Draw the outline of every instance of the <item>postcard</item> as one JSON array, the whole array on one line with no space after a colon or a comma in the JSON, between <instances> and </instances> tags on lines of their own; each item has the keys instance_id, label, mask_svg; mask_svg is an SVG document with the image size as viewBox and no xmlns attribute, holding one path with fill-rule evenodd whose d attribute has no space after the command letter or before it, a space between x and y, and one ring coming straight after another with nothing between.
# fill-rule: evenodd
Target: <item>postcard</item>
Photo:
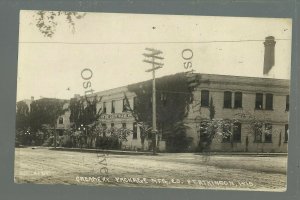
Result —
<instances>
[{"instance_id":1,"label":"postcard","mask_svg":"<svg viewBox=\"0 0 300 200\"><path fill-rule=\"evenodd\" d=\"M275 18L175 15L120 13L101 13L66 11L20 10L16 117L15 156L15 183L54 184L131 187L261 191L286 192L289 126L289 113L292 29L292 20L288 18Z\"/></svg>"}]
</instances>

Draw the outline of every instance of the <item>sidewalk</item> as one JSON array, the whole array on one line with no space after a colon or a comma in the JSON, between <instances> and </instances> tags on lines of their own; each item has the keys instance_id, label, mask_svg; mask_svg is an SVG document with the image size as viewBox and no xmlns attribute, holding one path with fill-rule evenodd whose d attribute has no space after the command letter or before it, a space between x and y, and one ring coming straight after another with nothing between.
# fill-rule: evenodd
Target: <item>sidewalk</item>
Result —
<instances>
[{"instance_id":1,"label":"sidewalk","mask_svg":"<svg viewBox=\"0 0 300 200\"><path fill-rule=\"evenodd\" d=\"M65 151L86 152L84 153L105 153L110 154L127 155L153 155L152 152L129 151L117 150L109 150L97 149L75 148L58 147L56 148L52 147L48 149L50 150Z\"/></svg>"},{"instance_id":2,"label":"sidewalk","mask_svg":"<svg viewBox=\"0 0 300 200\"><path fill-rule=\"evenodd\" d=\"M105 153L109 154L128 155L153 155L153 153L148 151L146 152L134 151L114 150L93 149L79 148L74 148L58 147L56 148L52 147L48 149L50 150L65 151L83 152L88 153ZM189 154L193 153L191 154L206 156L223 156L248 156L267 157L286 156L289 154L285 153L266 153L246 152L217 152L201 153L197 153L189 152ZM169 153L161 153L161 152L156 154L156 155L165 154L171 154ZM175 154L177 153L172 153Z\"/></svg>"},{"instance_id":3,"label":"sidewalk","mask_svg":"<svg viewBox=\"0 0 300 200\"><path fill-rule=\"evenodd\" d=\"M233 156L250 156L265 157L269 157L282 156L286 156L289 154L287 153L269 153L253 152L209 152L205 153L195 153L195 155L208 155L212 156L216 155Z\"/></svg>"}]
</instances>

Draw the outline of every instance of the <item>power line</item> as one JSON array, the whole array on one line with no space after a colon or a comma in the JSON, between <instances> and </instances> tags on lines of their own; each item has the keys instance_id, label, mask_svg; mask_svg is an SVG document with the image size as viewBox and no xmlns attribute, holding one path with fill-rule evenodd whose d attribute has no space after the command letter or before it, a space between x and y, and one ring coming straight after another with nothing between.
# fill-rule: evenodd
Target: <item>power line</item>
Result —
<instances>
[{"instance_id":1,"label":"power line","mask_svg":"<svg viewBox=\"0 0 300 200\"><path fill-rule=\"evenodd\" d=\"M59 41L53 42L29 41L21 41L18 43L25 44L57 44L76 45L122 45L131 45L150 44L193 44L212 43L232 43L251 42L263 42L266 40L214 40L212 41L171 41L143 42L65 42ZM280 39L276 39L276 41L289 41L292 39L288 39L282 38L283 39L278 38Z\"/></svg>"}]
</instances>

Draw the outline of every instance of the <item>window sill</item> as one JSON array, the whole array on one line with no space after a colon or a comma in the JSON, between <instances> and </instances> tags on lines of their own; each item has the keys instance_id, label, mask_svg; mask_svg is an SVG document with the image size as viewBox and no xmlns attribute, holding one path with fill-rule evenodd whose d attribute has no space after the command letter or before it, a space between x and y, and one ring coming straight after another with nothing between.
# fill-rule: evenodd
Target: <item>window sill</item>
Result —
<instances>
[{"instance_id":1,"label":"window sill","mask_svg":"<svg viewBox=\"0 0 300 200\"><path fill-rule=\"evenodd\" d=\"M255 141L252 143L264 143L261 141Z\"/></svg>"},{"instance_id":2,"label":"window sill","mask_svg":"<svg viewBox=\"0 0 300 200\"><path fill-rule=\"evenodd\" d=\"M274 143L271 141L267 141L263 142L268 144L269 143Z\"/></svg>"}]
</instances>

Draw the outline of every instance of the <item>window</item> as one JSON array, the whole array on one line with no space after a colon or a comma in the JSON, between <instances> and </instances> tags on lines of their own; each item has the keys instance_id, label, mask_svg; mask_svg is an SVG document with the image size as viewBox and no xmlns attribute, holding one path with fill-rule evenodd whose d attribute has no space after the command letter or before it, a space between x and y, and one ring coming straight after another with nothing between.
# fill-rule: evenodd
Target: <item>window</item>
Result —
<instances>
[{"instance_id":1,"label":"window","mask_svg":"<svg viewBox=\"0 0 300 200\"><path fill-rule=\"evenodd\" d=\"M199 129L200 133L200 142L207 142L208 140L209 134L207 128L208 130L208 125L207 123L209 122L203 121L200 123L200 131Z\"/></svg>"},{"instance_id":2,"label":"window","mask_svg":"<svg viewBox=\"0 0 300 200\"><path fill-rule=\"evenodd\" d=\"M232 103L232 92L228 91L225 91L224 94L224 108L232 108L231 101Z\"/></svg>"},{"instance_id":3,"label":"window","mask_svg":"<svg viewBox=\"0 0 300 200\"><path fill-rule=\"evenodd\" d=\"M103 129L103 135L105 138L106 135L107 125L104 123L101 124L101 125Z\"/></svg>"},{"instance_id":4,"label":"window","mask_svg":"<svg viewBox=\"0 0 300 200\"><path fill-rule=\"evenodd\" d=\"M103 112L105 115L107 111L106 106L106 102L103 102Z\"/></svg>"},{"instance_id":5,"label":"window","mask_svg":"<svg viewBox=\"0 0 300 200\"><path fill-rule=\"evenodd\" d=\"M266 105L265 109L268 110L273 110L273 94L266 94Z\"/></svg>"},{"instance_id":6,"label":"window","mask_svg":"<svg viewBox=\"0 0 300 200\"><path fill-rule=\"evenodd\" d=\"M241 142L241 123L238 122L234 124L233 131L233 141L236 142Z\"/></svg>"},{"instance_id":7,"label":"window","mask_svg":"<svg viewBox=\"0 0 300 200\"><path fill-rule=\"evenodd\" d=\"M111 105L111 113L115 113L115 102L116 101L112 100Z\"/></svg>"},{"instance_id":8,"label":"window","mask_svg":"<svg viewBox=\"0 0 300 200\"><path fill-rule=\"evenodd\" d=\"M108 126L104 123L101 124L104 129L108 128L106 127Z\"/></svg>"},{"instance_id":9,"label":"window","mask_svg":"<svg viewBox=\"0 0 300 200\"><path fill-rule=\"evenodd\" d=\"M123 112L126 112L127 110L127 106L126 99L123 99Z\"/></svg>"},{"instance_id":10,"label":"window","mask_svg":"<svg viewBox=\"0 0 300 200\"><path fill-rule=\"evenodd\" d=\"M125 129L126 129L126 123L122 123L122 128Z\"/></svg>"},{"instance_id":11,"label":"window","mask_svg":"<svg viewBox=\"0 0 300 200\"><path fill-rule=\"evenodd\" d=\"M135 121L133 124L133 139L137 139L137 124Z\"/></svg>"},{"instance_id":12,"label":"window","mask_svg":"<svg viewBox=\"0 0 300 200\"><path fill-rule=\"evenodd\" d=\"M285 124L285 135L284 142L288 142L289 130L289 125L287 124Z\"/></svg>"},{"instance_id":13,"label":"window","mask_svg":"<svg viewBox=\"0 0 300 200\"><path fill-rule=\"evenodd\" d=\"M286 98L286 111L289 111L289 95L287 95Z\"/></svg>"},{"instance_id":14,"label":"window","mask_svg":"<svg viewBox=\"0 0 300 200\"><path fill-rule=\"evenodd\" d=\"M235 92L234 99L234 108L242 108L242 92Z\"/></svg>"},{"instance_id":15,"label":"window","mask_svg":"<svg viewBox=\"0 0 300 200\"><path fill-rule=\"evenodd\" d=\"M111 128L114 128L114 123L111 123Z\"/></svg>"},{"instance_id":16,"label":"window","mask_svg":"<svg viewBox=\"0 0 300 200\"><path fill-rule=\"evenodd\" d=\"M202 90L201 93L201 106L204 107L208 107L209 105L209 91L207 90Z\"/></svg>"},{"instance_id":17,"label":"window","mask_svg":"<svg viewBox=\"0 0 300 200\"><path fill-rule=\"evenodd\" d=\"M164 125L165 127L164 122L161 122L160 125L161 136L162 140L166 140L167 139L166 135L167 136L164 130L165 130Z\"/></svg>"},{"instance_id":18,"label":"window","mask_svg":"<svg viewBox=\"0 0 300 200\"><path fill-rule=\"evenodd\" d=\"M161 100L160 98L161 101L163 106L166 106L167 104L167 95L163 93L161 93Z\"/></svg>"},{"instance_id":19,"label":"window","mask_svg":"<svg viewBox=\"0 0 300 200\"><path fill-rule=\"evenodd\" d=\"M232 127L231 129L231 124L223 124L222 131L222 142L230 142L231 140L231 131Z\"/></svg>"},{"instance_id":20,"label":"window","mask_svg":"<svg viewBox=\"0 0 300 200\"><path fill-rule=\"evenodd\" d=\"M272 125L270 124L265 124L265 142L267 143L271 143L272 141Z\"/></svg>"},{"instance_id":21,"label":"window","mask_svg":"<svg viewBox=\"0 0 300 200\"><path fill-rule=\"evenodd\" d=\"M60 117L59 120L59 124L63 124L63 117Z\"/></svg>"},{"instance_id":22,"label":"window","mask_svg":"<svg viewBox=\"0 0 300 200\"><path fill-rule=\"evenodd\" d=\"M262 142L262 125L260 125L262 124L258 125L255 127L254 134L254 142Z\"/></svg>"},{"instance_id":23,"label":"window","mask_svg":"<svg viewBox=\"0 0 300 200\"><path fill-rule=\"evenodd\" d=\"M263 109L263 94L261 93L256 93L255 110L256 109Z\"/></svg>"},{"instance_id":24,"label":"window","mask_svg":"<svg viewBox=\"0 0 300 200\"><path fill-rule=\"evenodd\" d=\"M136 97L133 97L133 110L135 110L137 106L137 101Z\"/></svg>"}]
</instances>

